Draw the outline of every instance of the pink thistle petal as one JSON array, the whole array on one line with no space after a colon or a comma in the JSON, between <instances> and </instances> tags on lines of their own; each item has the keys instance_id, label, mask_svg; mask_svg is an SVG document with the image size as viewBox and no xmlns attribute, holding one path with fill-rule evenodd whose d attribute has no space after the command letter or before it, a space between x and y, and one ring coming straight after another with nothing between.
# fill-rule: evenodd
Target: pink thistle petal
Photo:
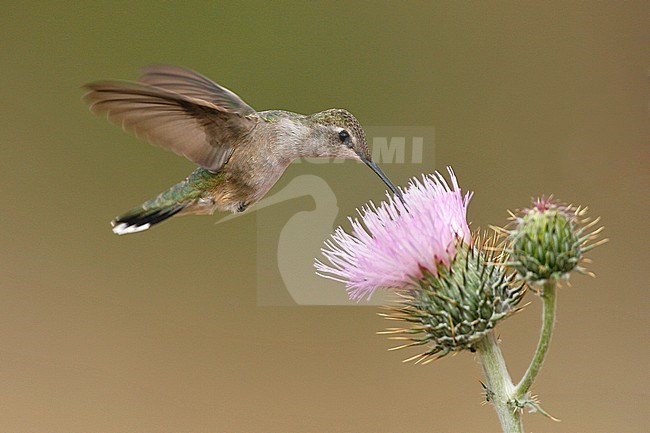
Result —
<instances>
[{"instance_id":1,"label":"pink thistle petal","mask_svg":"<svg viewBox=\"0 0 650 433\"><path fill-rule=\"evenodd\" d=\"M352 228L349 234L339 226L326 242L322 252L331 265L316 260L317 275L345 283L350 299L359 300L371 296L377 288L404 288L423 277L423 268L436 276L439 263L448 267L454 255L457 238L469 243L470 233L466 218L467 207L472 193L462 194L452 169L448 168L451 179L452 189L448 185L443 176L438 173L431 175L423 175L421 180L414 177L403 192L404 203L388 195L388 201L376 206L371 202L358 211L360 219L349 218Z\"/></svg>"}]
</instances>

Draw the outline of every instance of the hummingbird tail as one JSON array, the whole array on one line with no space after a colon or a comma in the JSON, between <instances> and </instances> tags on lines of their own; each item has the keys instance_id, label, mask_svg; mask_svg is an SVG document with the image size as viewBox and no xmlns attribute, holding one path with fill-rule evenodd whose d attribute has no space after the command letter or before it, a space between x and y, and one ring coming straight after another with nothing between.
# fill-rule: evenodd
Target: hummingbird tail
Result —
<instances>
[{"instance_id":1,"label":"hummingbird tail","mask_svg":"<svg viewBox=\"0 0 650 433\"><path fill-rule=\"evenodd\" d=\"M145 230L179 213L211 213L212 207L206 207L202 210L197 210L195 205L202 202L202 195L204 191L213 189L223 181L223 173L213 173L202 168L198 168L186 178L186 179L160 194L156 197L114 219L111 223L113 227L113 232L120 235L139 232Z\"/></svg>"},{"instance_id":2,"label":"hummingbird tail","mask_svg":"<svg viewBox=\"0 0 650 433\"><path fill-rule=\"evenodd\" d=\"M175 215L184 209L189 203L173 203L159 207L151 208L147 207L145 202L145 204L130 211L114 219L111 223L113 227L113 232L119 235L134 233L146 230L152 226L165 220Z\"/></svg>"}]
</instances>

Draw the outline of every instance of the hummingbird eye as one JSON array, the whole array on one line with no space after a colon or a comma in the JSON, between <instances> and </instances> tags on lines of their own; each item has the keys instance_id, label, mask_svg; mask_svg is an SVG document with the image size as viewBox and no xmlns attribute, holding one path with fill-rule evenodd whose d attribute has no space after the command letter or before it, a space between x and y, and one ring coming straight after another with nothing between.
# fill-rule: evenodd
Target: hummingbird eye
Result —
<instances>
[{"instance_id":1,"label":"hummingbird eye","mask_svg":"<svg viewBox=\"0 0 650 433\"><path fill-rule=\"evenodd\" d=\"M350 137L349 133L345 130L344 129L339 132L339 140L340 138L341 142L344 142L350 138Z\"/></svg>"}]
</instances>

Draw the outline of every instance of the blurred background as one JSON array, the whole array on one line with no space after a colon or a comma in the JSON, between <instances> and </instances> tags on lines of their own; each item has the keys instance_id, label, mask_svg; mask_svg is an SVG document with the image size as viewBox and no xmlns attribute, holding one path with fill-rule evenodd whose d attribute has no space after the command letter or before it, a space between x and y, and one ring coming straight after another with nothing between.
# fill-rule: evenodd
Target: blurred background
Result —
<instances>
[{"instance_id":1,"label":"blurred background","mask_svg":"<svg viewBox=\"0 0 650 433\"><path fill-rule=\"evenodd\" d=\"M468 212L474 228L506 223L507 210L527 206L531 196L552 193L562 200L590 207L590 215L602 217L610 243L589 253L596 279L576 275L560 293L557 329L545 366L533 389L548 412L564 420L557 424L538 414L523 415L527 432L643 432L650 426L648 251L650 4L646 2L453 2L246 2L29 2L5 4L0 19L0 173L3 208L0 217L0 431L28 432L496 432L500 429L493 408L481 405L481 369L473 354L463 353L423 367L399 362L413 353L386 352L392 343L374 333L388 326L373 307L264 306L258 302L259 269L273 267L273 241L257 235L260 223L280 226L298 210L313 206L308 199L294 199L215 226L218 217L181 217L138 235L117 237L107 224L115 216L184 178L194 168L190 162L146 144L91 114L80 99L84 82L107 78L136 79L139 67L158 62L191 67L239 93L252 107L310 113L332 107L347 107L365 125L434 126L436 155L418 166L394 164L383 167L394 182L403 184L412 176L453 165L464 189L476 191ZM369 199L381 200L384 188L368 169L348 164L293 165L272 192L279 191L298 174L313 172L329 183L339 205L338 223ZM530 307L502 324L499 331L512 376L519 378L531 358L539 330L539 301L529 294Z\"/></svg>"}]
</instances>

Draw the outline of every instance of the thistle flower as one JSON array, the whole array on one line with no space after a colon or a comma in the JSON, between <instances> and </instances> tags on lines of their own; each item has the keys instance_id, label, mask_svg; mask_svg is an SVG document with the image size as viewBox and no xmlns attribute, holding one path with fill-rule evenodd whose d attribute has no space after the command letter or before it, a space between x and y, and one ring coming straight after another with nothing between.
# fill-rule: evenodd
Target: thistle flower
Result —
<instances>
[{"instance_id":1,"label":"thistle flower","mask_svg":"<svg viewBox=\"0 0 650 433\"><path fill-rule=\"evenodd\" d=\"M476 234L473 243L459 247L449 269L441 267L437 277L426 275L421 279L416 289L400 294L402 300L401 305L382 307L387 312L382 314L386 319L407 322L407 327L389 328L381 334L390 334L392 339L408 341L390 350L426 345L429 349L406 360L427 363L453 351L470 350L492 330L498 322L519 310L517 306L525 294L525 283L515 283L515 273L509 273L503 264L507 256L496 247L496 237L482 239Z\"/></svg>"},{"instance_id":2,"label":"thistle flower","mask_svg":"<svg viewBox=\"0 0 650 433\"><path fill-rule=\"evenodd\" d=\"M462 194L452 170L448 167L453 189L448 186L444 178L439 173L423 176L421 181L414 177L403 192L403 201L390 197L378 207L371 202L359 211L361 220L348 218L353 228L350 235L339 226L321 251L332 265L327 265L317 260L315 266L320 276L345 283L351 300L359 300L365 297L369 298L377 288L402 288L415 284L427 273L436 277L440 263L448 268L455 253L457 241L467 242L471 239L466 217L467 206L471 197L470 193Z\"/></svg>"},{"instance_id":3,"label":"thistle flower","mask_svg":"<svg viewBox=\"0 0 650 433\"><path fill-rule=\"evenodd\" d=\"M443 356L452 351L471 349L501 320L514 312L524 293L524 284L514 285L514 273L508 274L503 266L506 256L496 251L494 238L484 241L477 236L472 239L466 219L467 206L471 197L470 193L462 194L452 170L448 169L451 179L452 189L439 173L423 176L421 181L414 178L403 192L404 202L391 199L377 207L371 203L359 212L361 220L351 218L352 232L348 234L339 226L321 251L332 265L316 261L316 267L319 275L345 283L351 299L358 300L370 296L378 288L393 289L400 297L399 306L385 307L387 319L407 322L406 328L390 328L384 333L391 334L393 339L410 341L396 348L427 345L428 349L424 353L408 359L427 361L434 355Z\"/></svg>"},{"instance_id":4,"label":"thistle flower","mask_svg":"<svg viewBox=\"0 0 650 433\"><path fill-rule=\"evenodd\" d=\"M542 283L548 280L568 279L570 272L574 270L586 274L590 274L580 264L585 261L583 254L604 241L589 244L596 239L602 228L589 232L600 219L592 220L584 217L587 209L563 204L550 198L542 197L535 200L532 207L521 210L516 214L511 214L510 230L501 228L502 233L506 235L511 257L510 264L526 282Z\"/></svg>"}]
</instances>

